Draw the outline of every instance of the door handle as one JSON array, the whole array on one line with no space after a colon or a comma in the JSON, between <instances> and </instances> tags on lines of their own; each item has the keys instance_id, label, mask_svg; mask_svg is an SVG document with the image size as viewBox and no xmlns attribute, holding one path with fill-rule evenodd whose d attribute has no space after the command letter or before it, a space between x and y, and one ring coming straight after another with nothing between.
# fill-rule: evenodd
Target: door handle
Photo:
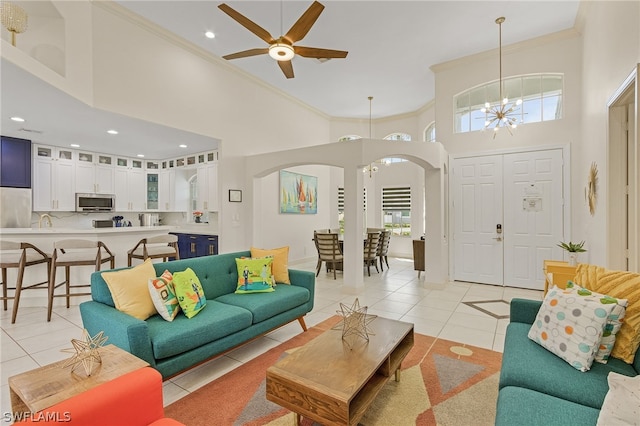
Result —
<instances>
[{"instance_id":1,"label":"door handle","mask_svg":"<svg viewBox=\"0 0 640 426\"><path fill-rule=\"evenodd\" d=\"M500 236L496 237L491 238L497 241L502 241L502 237Z\"/></svg>"}]
</instances>

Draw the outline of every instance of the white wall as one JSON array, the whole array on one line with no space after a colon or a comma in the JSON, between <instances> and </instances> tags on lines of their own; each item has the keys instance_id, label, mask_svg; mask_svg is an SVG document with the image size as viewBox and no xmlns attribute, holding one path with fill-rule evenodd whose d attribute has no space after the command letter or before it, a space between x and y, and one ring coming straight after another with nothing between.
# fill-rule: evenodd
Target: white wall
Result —
<instances>
[{"instance_id":1,"label":"white wall","mask_svg":"<svg viewBox=\"0 0 640 426\"><path fill-rule=\"evenodd\" d=\"M575 209L572 219L574 224L573 235L574 240L587 239L589 250L586 254L590 262L607 266L607 221L609 220L606 207L610 200L606 189L608 184L608 172L606 160L608 156L607 129L608 117L607 102L622 83L640 61L640 2L582 2L580 12L581 20L579 24L583 37L583 59L581 65L583 72L583 102L581 106L583 140L580 149L574 151L574 182L581 188L585 186L589 168L592 162L596 161L599 171L599 200L595 215L591 216L587 207L583 205L581 194L576 193L573 202L580 207Z\"/></svg>"}]
</instances>

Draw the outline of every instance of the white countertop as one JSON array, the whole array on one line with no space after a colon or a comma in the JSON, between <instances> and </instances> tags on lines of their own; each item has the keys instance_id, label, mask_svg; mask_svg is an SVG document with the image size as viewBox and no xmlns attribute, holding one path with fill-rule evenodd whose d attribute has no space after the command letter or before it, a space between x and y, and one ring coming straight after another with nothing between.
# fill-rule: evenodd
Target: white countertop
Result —
<instances>
[{"instance_id":1,"label":"white countertop","mask_svg":"<svg viewBox=\"0 0 640 426\"><path fill-rule=\"evenodd\" d=\"M62 234L122 234L140 232L145 232L156 233L160 231L175 231L180 227L174 226L149 226L147 227L135 226L129 227L92 228L66 228L60 227L26 228L0 228L0 235L39 235Z\"/></svg>"}]
</instances>

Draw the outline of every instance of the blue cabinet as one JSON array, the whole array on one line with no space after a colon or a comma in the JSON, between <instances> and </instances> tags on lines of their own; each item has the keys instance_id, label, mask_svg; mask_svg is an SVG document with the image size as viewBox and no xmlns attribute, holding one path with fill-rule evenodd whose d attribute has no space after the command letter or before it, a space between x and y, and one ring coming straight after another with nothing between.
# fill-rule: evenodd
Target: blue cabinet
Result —
<instances>
[{"instance_id":1,"label":"blue cabinet","mask_svg":"<svg viewBox=\"0 0 640 426\"><path fill-rule=\"evenodd\" d=\"M181 260L182 259L205 256L218 254L218 236L216 235L195 234L183 233L171 233L178 236L178 247Z\"/></svg>"},{"instance_id":2,"label":"blue cabinet","mask_svg":"<svg viewBox=\"0 0 640 426\"><path fill-rule=\"evenodd\" d=\"M0 186L4 187L25 188L31 188L31 163L32 159L31 152L31 142L30 140L1 136L0 141Z\"/></svg>"}]
</instances>

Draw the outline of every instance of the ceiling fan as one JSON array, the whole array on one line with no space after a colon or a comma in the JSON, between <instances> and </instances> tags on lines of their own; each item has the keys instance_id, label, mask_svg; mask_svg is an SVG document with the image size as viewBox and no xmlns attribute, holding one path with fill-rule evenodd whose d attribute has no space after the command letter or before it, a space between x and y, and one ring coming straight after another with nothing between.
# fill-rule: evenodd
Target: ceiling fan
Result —
<instances>
[{"instance_id":1,"label":"ceiling fan","mask_svg":"<svg viewBox=\"0 0 640 426\"><path fill-rule=\"evenodd\" d=\"M284 36L273 38L270 33L243 15L224 3L218 6L221 10L267 43L269 47L251 49L223 56L223 58L229 60L259 55L268 53L272 58L276 59L286 78L293 78L294 74L291 60L296 54L303 57L316 58L345 58L349 52L345 51L299 46L293 45L304 38L320 15L325 6L315 0L312 5L305 11Z\"/></svg>"}]
</instances>

